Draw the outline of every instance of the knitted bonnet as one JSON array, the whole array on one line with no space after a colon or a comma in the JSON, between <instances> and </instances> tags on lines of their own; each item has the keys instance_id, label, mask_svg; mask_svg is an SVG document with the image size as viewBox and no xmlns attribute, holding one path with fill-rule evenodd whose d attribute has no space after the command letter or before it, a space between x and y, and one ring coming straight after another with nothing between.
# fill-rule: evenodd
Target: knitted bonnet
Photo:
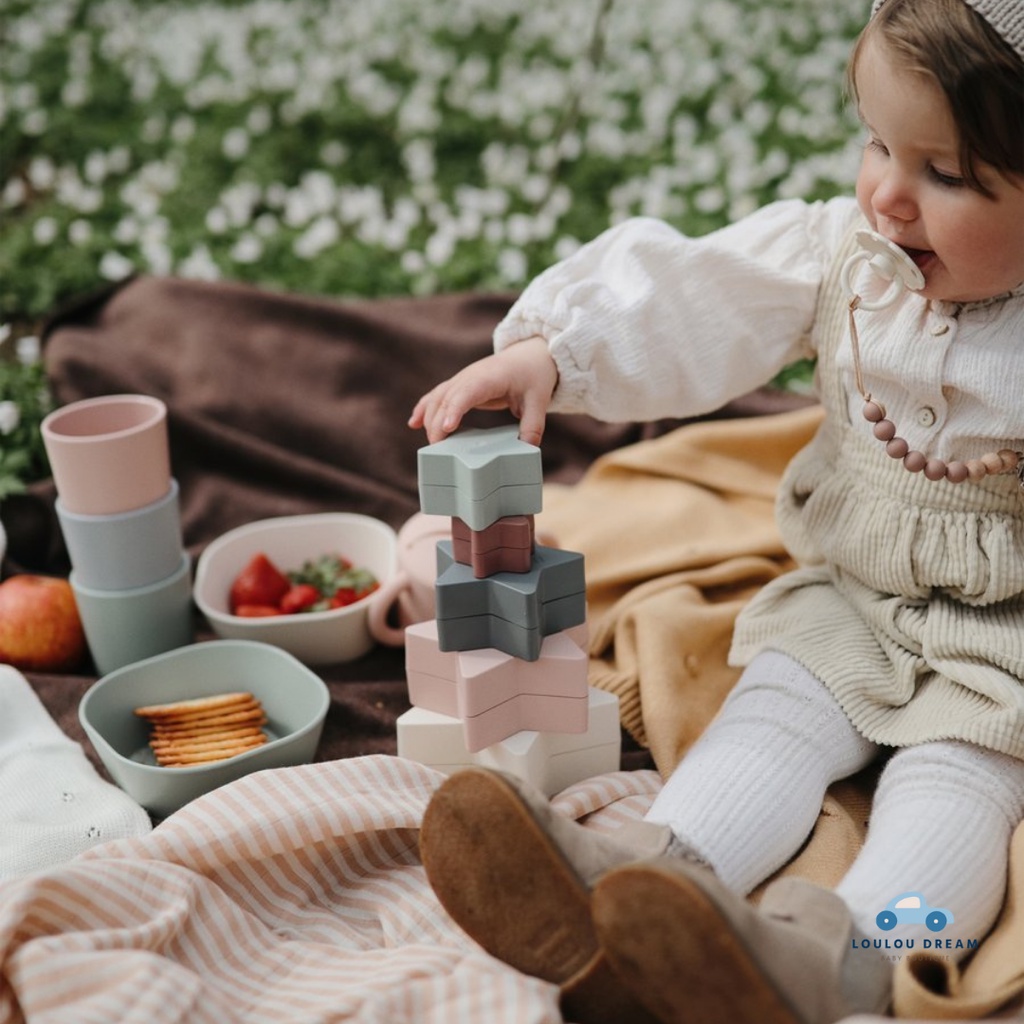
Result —
<instances>
[{"instance_id":1,"label":"knitted bonnet","mask_svg":"<svg viewBox=\"0 0 1024 1024\"><path fill-rule=\"evenodd\" d=\"M1016 53L1019 58L1024 62L1024 0L963 0L966 4L975 10L1006 42ZM874 0L872 10L873 15L887 0Z\"/></svg>"}]
</instances>

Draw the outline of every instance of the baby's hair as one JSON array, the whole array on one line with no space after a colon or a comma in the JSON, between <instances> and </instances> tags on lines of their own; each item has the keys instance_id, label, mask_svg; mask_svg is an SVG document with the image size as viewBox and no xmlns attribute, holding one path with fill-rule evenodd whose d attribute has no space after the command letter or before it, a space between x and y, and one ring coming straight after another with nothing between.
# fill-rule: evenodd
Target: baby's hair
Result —
<instances>
[{"instance_id":1,"label":"baby's hair","mask_svg":"<svg viewBox=\"0 0 1024 1024\"><path fill-rule=\"evenodd\" d=\"M960 136L960 172L970 187L990 197L991 192L978 177L976 163L980 160L1005 176L1024 176L1024 69L1020 58L992 27L963 0L887 0L863 30L853 50L848 67L848 85L853 98L857 98L856 78L858 59L866 40L878 35L905 68L931 74L944 93Z\"/></svg>"}]
</instances>

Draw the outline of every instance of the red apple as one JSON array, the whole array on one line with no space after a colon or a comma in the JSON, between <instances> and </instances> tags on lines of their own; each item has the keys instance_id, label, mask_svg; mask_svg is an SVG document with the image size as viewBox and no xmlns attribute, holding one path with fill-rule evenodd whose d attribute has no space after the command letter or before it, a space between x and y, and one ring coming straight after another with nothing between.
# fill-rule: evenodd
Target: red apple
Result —
<instances>
[{"instance_id":1,"label":"red apple","mask_svg":"<svg viewBox=\"0 0 1024 1024\"><path fill-rule=\"evenodd\" d=\"M71 586L66 579L19 573L0 584L0 661L26 671L53 672L70 671L79 667L85 659L87 644Z\"/></svg>"}]
</instances>

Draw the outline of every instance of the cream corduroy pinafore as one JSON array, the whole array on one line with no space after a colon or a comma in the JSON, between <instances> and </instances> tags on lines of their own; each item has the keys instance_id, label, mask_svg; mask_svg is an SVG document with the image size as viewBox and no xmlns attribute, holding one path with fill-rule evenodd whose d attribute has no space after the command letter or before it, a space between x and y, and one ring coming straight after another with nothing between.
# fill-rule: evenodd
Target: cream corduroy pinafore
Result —
<instances>
[{"instance_id":1,"label":"cream corduroy pinafore","mask_svg":"<svg viewBox=\"0 0 1024 1024\"><path fill-rule=\"evenodd\" d=\"M745 666L759 650L778 649L798 660L830 689L861 734L880 745L905 746L940 739L959 739L1024 759L1024 495L1014 474L987 477L979 483L933 482L886 455L883 444L850 423L846 387L835 361L840 346L848 344L847 303L839 278L844 258L855 250L851 242L836 258L822 286L815 329L818 340L818 391L827 414L818 435L793 459L781 482L776 514L784 542L801 567L767 585L742 612L736 624L730 662Z\"/></svg>"}]
</instances>

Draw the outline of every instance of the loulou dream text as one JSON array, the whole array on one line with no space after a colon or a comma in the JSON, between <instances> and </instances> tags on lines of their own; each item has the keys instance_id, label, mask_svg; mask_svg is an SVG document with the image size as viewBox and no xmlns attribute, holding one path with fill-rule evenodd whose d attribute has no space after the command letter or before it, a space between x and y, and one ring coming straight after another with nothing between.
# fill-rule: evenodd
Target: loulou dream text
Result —
<instances>
[{"instance_id":1,"label":"loulou dream text","mask_svg":"<svg viewBox=\"0 0 1024 1024\"><path fill-rule=\"evenodd\" d=\"M915 944L919 942L922 949L976 949L979 943L977 939L965 939L940 938L932 939L928 938L920 939L864 939L851 939L851 948L870 949L915 949Z\"/></svg>"}]
</instances>

